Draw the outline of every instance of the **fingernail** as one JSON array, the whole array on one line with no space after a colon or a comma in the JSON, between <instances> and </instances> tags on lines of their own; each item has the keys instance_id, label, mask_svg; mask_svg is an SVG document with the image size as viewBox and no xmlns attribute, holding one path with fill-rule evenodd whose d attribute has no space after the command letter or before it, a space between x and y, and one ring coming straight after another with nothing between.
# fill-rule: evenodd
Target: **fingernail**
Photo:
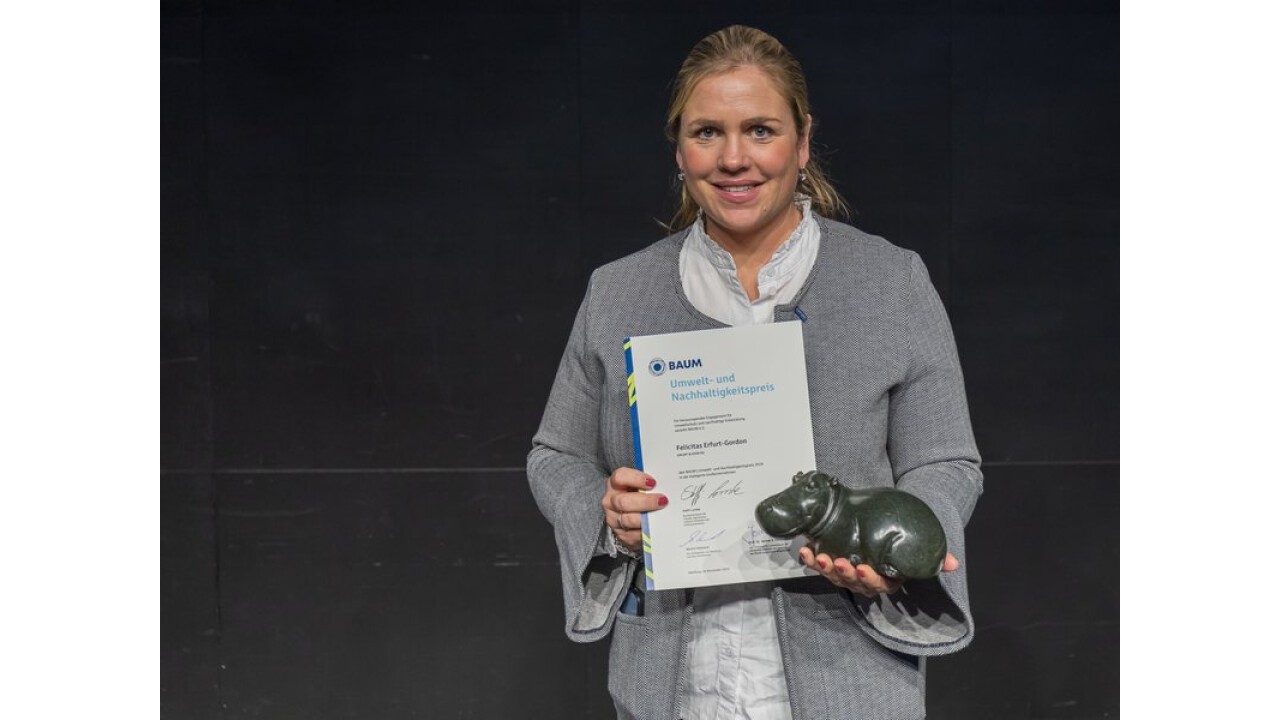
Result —
<instances>
[{"instance_id":1,"label":"fingernail","mask_svg":"<svg viewBox=\"0 0 1280 720\"><path fill-rule=\"evenodd\" d=\"M866 576L864 572L861 568L855 568L856 573L859 579L861 579L865 577Z\"/></svg>"},{"instance_id":2,"label":"fingernail","mask_svg":"<svg viewBox=\"0 0 1280 720\"><path fill-rule=\"evenodd\" d=\"M647 478L645 483L647 488L652 488L656 486L656 480L652 478Z\"/></svg>"},{"instance_id":3,"label":"fingernail","mask_svg":"<svg viewBox=\"0 0 1280 720\"><path fill-rule=\"evenodd\" d=\"M817 561L820 568L825 569L827 568L827 562L824 560L820 559Z\"/></svg>"},{"instance_id":4,"label":"fingernail","mask_svg":"<svg viewBox=\"0 0 1280 720\"><path fill-rule=\"evenodd\" d=\"M669 500L666 496L659 496L658 502L660 507L664 507L668 504Z\"/></svg>"}]
</instances>

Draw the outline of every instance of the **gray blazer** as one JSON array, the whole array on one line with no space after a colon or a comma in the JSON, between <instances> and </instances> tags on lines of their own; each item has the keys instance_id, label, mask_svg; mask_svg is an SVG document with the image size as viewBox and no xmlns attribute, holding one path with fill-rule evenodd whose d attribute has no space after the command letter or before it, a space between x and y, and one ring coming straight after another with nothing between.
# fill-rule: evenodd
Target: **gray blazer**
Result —
<instances>
[{"instance_id":1,"label":"gray blazer","mask_svg":"<svg viewBox=\"0 0 1280 720\"><path fill-rule=\"evenodd\" d=\"M852 487L895 486L921 497L940 518L961 568L930 581L908 582L900 592L871 599L849 593L816 576L776 582L772 594L792 712L796 719L895 719L924 717L924 657L955 652L972 641L974 626L968 603L964 527L983 488L952 330L919 256L849 226L817 217L822 233L816 265L792 304L776 308L775 322L805 319L803 328L817 465ZM634 465L623 344L624 337L723 327L694 308L682 291L677 260L685 231L595 270L579 310L528 459L528 478L538 507L553 525L561 560L567 635L576 642L591 642L611 633L609 688L620 718L679 718L692 609L687 590L647 592L643 617L617 613L637 561L600 552L604 482L614 468Z\"/></svg>"}]
</instances>

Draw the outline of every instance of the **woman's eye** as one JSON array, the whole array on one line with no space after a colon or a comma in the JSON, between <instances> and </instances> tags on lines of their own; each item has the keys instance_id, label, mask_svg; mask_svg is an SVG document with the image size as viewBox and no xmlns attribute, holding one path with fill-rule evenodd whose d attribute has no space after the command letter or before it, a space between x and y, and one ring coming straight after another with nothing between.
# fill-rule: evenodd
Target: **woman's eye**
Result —
<instances>
[{"instance_id":1,"label":"woman's eye","mask_svg":"<svg viewBox=\"0 0 1280 720\"><path fill-rule=\"evenodd\" d=\"M765 126L754 126L751 130L752 135L757 139L769 137L773 134L773 131L769 128Z\"/></svg>"},{"instance_id":2,"label":"woman's eye","mask_svg":"<svg viewBox=\"0 0 1280 720\"><path fill-rule=\"evenodd\" d=\"M704 127L697 130L695 134L696 137L702 139L709 139L715 135L715 129L710 127Z\"/></svg>"}]
</instances>

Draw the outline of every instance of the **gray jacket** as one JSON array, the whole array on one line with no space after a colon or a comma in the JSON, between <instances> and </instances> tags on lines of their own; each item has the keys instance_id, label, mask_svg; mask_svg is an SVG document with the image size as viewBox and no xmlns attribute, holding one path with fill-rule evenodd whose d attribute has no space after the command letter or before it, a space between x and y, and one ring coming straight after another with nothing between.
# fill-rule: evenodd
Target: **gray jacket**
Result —
<instances>
[{"instance_id":1,"label":"gray jacket","mask_svg":"<svg viewBox=\"0 0 1280 720\"><path fill-rule=\"evenodd\" d=\"M934 580L908 583L900 593L870 599L841 590L818 576L776 582L772 595L793 715L797 719L895 719L924 717L924 657L958 651L972 641L974 625L968 604L964 529L983 486L951 327L919 256L844 224L815 216L823 232L816 265L792 304L776 308L775 322L802 320L817 466L853 487L895 486L921 497L940 518L961 568ZM528 460L528 476L537 505L554 527L561 562L568 637L588 643L611 633L609 689L621 718L679 718L691 609L687 590L647 592L643 617L617 613L637 561L600 553L605 479L614 468L634 465L623 344L624 337L723 327L694 308L682 291L677 260L685 231L595 270L579 310Z\"/></svg>"}]
</instances>

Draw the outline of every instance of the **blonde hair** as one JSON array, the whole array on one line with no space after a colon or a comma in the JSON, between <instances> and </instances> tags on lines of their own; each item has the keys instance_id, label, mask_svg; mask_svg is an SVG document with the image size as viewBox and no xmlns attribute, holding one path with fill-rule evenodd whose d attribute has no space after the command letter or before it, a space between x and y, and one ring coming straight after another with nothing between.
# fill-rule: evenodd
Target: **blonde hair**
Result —
<instances>
[{"instance_id":1,"label":"blonde hair","mask_svg":"<svg viewBox=\"0 0 1280 720\"><path fill-rule=\"evenodd\" d=\"M665 130L668 141L677 142L682 114L696 85L705 78L745 66L754 66L763 71L787 101L800 136L810 133L811 154L809 163L803 168L806 178L798 184L797 191L812 197L812 211L827 217L848 216L848 205L828 179L812 151L812 137L808 123L810 108L806 80L799 62L776 38L760 30L742 25L734 25L718 31L702 39L692 48L675 77ZM673 232L686 228L697 219L699 209L684 184L680 182L680 206L666 228Z\"/></svg>"}]
</instances>

